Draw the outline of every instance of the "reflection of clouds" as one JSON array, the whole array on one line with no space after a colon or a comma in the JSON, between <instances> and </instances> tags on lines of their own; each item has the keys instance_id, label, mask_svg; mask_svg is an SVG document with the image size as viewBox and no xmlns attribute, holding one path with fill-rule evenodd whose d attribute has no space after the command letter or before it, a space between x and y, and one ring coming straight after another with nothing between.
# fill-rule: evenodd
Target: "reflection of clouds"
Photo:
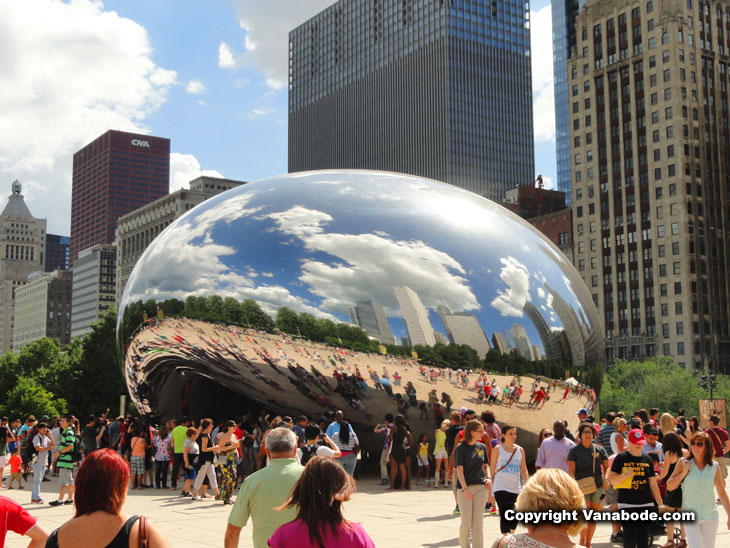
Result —
<instances>
[{"instance_id":1,"label":"reflection of clouds","mask_svg":"<svg viewBox=\"0 0 730 548\"><path fill-rule=\"evenodd\" d=\"M509 316L522 317L525 304L529 299L529 274L527 268L515 258L511 256L500 260L503 265L500 275L500 277L508 287L506 290L498 291L498 295L490 304L500 312L502 316Z\"/></svg>"},{"instance_id":2,"label":"reflection of clouds","mask_svg":"<svg viewBox=\"0 0 730 548\"><path fill-rule=\"evenodd\" d=\"M382 231L377 234L350 234L326 233L323 228L332 218L329 214L295 205L288 210L268 215L283 233L296 236L303 242L305 249L311 252L323 252L340 260L327 263L312 257L303 258L299 280L307 285L312 293L323 298L322 308L344 312L358 299L372 299L382 304L391 315L398 313L399 309L390 287L405 284L417 293L426 307L433 308L444 301L455 310L472 310L480 308L478 302L468 283L463 266L446 253L437 250L418 240L404 241L395 240Z\"/></svg>"},{"instance_id":3,"label":"reflection of clouds","mask_svg":"<svg viewBox=\"0 0 730 548\"><path fill-rule=\"evenodd\" d=\"M285 306L323 318L336 319L331 315L320 311L300 297L291 294L286 288L275 285L255 285L254 280L258 275L253 268L246 266L239 272L227 266L221 259L238 253L234 247L214 243L212 233L214 228L220 223L228 224L242 217L257 213L261 208L247 207L254 194L249 192L224 201L195 215L187 215L181 218L169 229L162 232L144 254L129 280L123 301L127 303L139 300L177 298L183 300L189 296L219 295L223 298L230 297L240 300L251 298L257 301L267 313L274 315L279 307ZM144 288L135 282L139 276L144 276ZM269 272L267 277L274 277Z\"/></svg>"}]
</instances>

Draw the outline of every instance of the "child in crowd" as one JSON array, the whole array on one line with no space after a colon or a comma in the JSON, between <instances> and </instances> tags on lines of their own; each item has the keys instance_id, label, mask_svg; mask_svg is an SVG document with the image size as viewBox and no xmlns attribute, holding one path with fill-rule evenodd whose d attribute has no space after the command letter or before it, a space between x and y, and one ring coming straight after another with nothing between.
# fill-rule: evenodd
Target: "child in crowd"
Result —
<instances>
[{"instance_id":1,"label":"child in crowd","mask_svg":"<svg viewBox=\"0 0 730 548\"><path fill-rule=\"evenodd\" d=\"M21 470L22 460L19 454L19 450L16 446L12 451L12 456L8 459L8 463L10 466L10 476L9 489L13 489L13 482L17 480L18 489L25 489L22 485L22 479Z\"/></svg>"}]
</instances>

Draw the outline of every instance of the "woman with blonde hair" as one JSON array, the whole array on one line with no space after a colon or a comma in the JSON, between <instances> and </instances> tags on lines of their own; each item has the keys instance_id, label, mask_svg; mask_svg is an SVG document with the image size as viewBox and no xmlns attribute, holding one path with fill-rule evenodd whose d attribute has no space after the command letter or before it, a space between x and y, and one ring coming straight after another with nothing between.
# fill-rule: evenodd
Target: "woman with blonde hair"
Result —
<instances>
[{"instance_id":1,"label":"woman with blonde hair","mask_svg":"<svg viewBox=\"0 0 730 548\"><path fill-rule=\"evenodd\" d=\"M677 421L671 413L663 413L660 418L659 424L663 436L670 432L675 432L675 426L677 423Z\"/></svg>"},{"instance_id":2,"label":"woman with blonde hair","mask_svg":"<svg viewBox=\"0 0 730 548\"><path fill-rule=\"evenodd\" d=\"M577 483L565 472L556 468L542 468L525 483L516 501L516 511L541 513L549 511L560 512L564 510L569 512L576 511L579 519L575 521L563 521L559 525L547 519L527 525L528 533L504 535L494 543L493 548L533 548L537 546L541 548L577 548L577 544L569 538L578 534L585 525L581 514L584 507L584 496Z\"/></svg>"},{"instance_id":3,"label":"woman with blonde hair","mask_svg":"<svg viewBox=\"0 0 730 548\"><path fill-rule=\"evenodd\" d=\"M279 527L268 541L268 545L273 548L286 548L294 546L301 548L319 548L324 546L356 548L375 548L374 543L361 525L347 520L342 516L342 503L349 500L351 495L355 492L355 481L340 464L327 457L315 456L310 459L286 502L277 510L284 510L297 507L297 518Z\"/></svg>"},{"instance_id":4,"label":"woman with blonde hair","mask_svg":"<svg viewBox=\"0 0 730 548\"><path fill-rule=\"evenodd\" d=\"M612 454L617 454L628 449L625 436L625 432L628 430L627 421L622 417L617 417L612 424L614 426L615 432L611 434L610 443L612 451Z\"/></svg>"}]
</instances>

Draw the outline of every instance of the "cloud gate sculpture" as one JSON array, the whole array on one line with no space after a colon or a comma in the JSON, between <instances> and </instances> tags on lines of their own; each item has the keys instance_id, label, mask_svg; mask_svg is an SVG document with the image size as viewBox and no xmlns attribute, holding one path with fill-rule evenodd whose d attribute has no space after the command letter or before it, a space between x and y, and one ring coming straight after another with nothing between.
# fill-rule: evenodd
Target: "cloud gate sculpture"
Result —
<instances>
[{"instance_id":1,"label":"cloud gate sculpture","mask_svg":"<svg viewBox=\"0 0 730 548\"><path fill-rule=\"evenodd\" d=\"M287 413L311 415L342 407L353 423L371 424L371 417L396 409L389 392L401 392L410 380L420 402L427 400L428 391L449 392L456 408L477 406L476 394L448 382L445 374L433 384L414 361L418 350L443 344L467 345L483 360L490 349L575 368L601 362L603 345L598 314L580 276L563 254L531 225L495 203L460 188L419 177L373 171L326 171L289 174L246 184L210 199L179 218L156 237L133 269L120 304L118 334L126 383L139 411L169 418L182 415L228 417L264 407ZM387 390L375 390L375 379L389 376ZM342 381L355 373L361 374L362 383Z\"/></svg>"}]
</instances>

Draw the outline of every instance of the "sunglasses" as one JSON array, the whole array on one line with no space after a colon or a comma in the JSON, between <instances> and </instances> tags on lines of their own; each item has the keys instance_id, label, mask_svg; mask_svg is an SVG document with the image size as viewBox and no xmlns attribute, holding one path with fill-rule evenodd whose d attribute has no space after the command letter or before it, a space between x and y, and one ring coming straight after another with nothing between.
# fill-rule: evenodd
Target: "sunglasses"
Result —
<instances>
[{"instance_id":1,"label":"sunglasses","mask_svg":"<svg viewBox=\"0 0 730 548\"><path fill-rule=\"evenodd\" d=\"M699 441L697 442L692 442L691 445L693 446L704 447L706 443Z\"/></svg>"},{"instance_id":2,"label":"sunglasses","mask_svg":"<svg viewBox=\"0 0 730 548\"><path fill-rule=\"evenodd\" d=\"M552 436L552 434L550 433L544 433L543 436L543 438L547 438Z\"/></svg>"}]
</instances>

